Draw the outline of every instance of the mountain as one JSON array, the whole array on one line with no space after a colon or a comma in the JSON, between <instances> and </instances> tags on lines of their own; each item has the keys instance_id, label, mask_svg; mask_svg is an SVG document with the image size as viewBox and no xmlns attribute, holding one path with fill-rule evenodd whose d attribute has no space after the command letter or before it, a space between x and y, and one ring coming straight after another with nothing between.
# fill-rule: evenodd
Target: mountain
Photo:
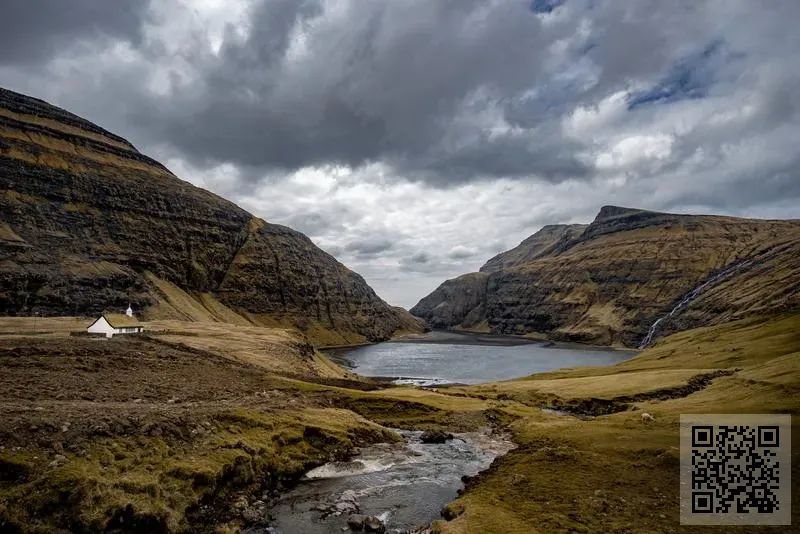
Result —
<instances>
[{"instance_id":1,"label":"mountain","mask_svg":"<svg viewBox=\"0 0 800 534\"><path fill-rule=\"evenodd\" d=\"M88 315L111 309L125 310L129 302L147 319L212 320L244 324L298 327L320 345L385 340L398 331L419 330L419 322L403 310L393 308L379 298L360 276L348 269L297 231L258 218L221 197L179 179L160 163L138 152L128 141L64 110L37 99L0 88L0 315Z\"/></svg>"},{"instance_id":2,"label":"mountain","mask_svg":"<svg viewBox=\"0 0 800 534\"><path fill-rule=\"evenodd\" d=\"M410 310L434 328L454 328L506 334L542 335L551 339L638 347L655 321L679 306L672 316L660 322L652 335L656 338L671 332L800 306L800 220L758 220L710 215L680 215L605 205L590 225L548 225L513 249L491 259L478 271L445 282Z\"/></svg>"}]
</instances>

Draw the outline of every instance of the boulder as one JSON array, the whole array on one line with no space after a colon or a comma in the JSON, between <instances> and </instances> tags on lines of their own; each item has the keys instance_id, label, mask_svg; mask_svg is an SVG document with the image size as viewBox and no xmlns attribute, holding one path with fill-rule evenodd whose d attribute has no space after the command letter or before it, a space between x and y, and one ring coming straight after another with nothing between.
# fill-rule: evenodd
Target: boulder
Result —
<instances>
[{"instance_id":1,"label":"boulder","mask_svg":"<svg viewBox=\"0 0 800 534\"><path fill-rule=\"evenodd\" d=\"M61 466L66 463L67 459L64 455L58 454L54 455L54 459L50 462L49 467L54 468L60 467Z\"/></svg>"},{"instance_id":2,"label":"boulder","mask_svg":"<svg viewBox=\"0 0 800 534\"><path fill-rule=\"evenodd\" d=\"M364 528L367 516L356 514L348 516L347 523L351 530L356 531L362 531Z\"/></svg>"},{"instance_id":3,"label":"boulder","mask_svg":"<svg viewBox=\"0 0 800 534\"><path fill-rule=\"evenodd\" d=\"M386 528L382 521L378 517L370 516L365 519L364 524L364 531L369 533L382 534L386 533Z\"/></svg>"},{"instance_id":4,"label":"boulder","mask_svg":"<svg viewBox=\"0 0 800 534\"><path fill-rule=\"evenodd\" d=\"M440 430L426 430L422 435L420 440L424 443L444 443L449 440L453 440L453 435Z\"/></svg>"},{"instance_id":5,"label":"boulder","mask_svg":"<svg viewBox=\"0 0 800 534\"><path fill-rule=\"evenodd\" d=\"M464 513L465 507L463 503L458 502L454 502L447 505L442 509L441 514L445 520L450 521L458 517Z\"/></svg>"}]
</instances>

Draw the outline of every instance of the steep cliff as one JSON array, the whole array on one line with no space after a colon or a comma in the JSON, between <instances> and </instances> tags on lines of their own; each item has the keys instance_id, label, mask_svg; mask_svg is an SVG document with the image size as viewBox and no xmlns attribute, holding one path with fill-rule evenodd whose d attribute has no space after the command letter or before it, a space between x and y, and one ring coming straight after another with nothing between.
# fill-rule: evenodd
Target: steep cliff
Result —
<instances>
[{"instance_id":1,"label":"steep cliff","mask_svg":"<svg viewBox=\"0 0 800 534\"><path fill-rule=\"evenodd\" d=\"M660 323L654 337L687 328L716 323L753 314L789 309L800 305L800 221L753 220L719 216L669 214L606 205L590 225L547 226L515 248L492 259L477 273L447 281L410 311L436 328L471 328L506 334L543 334L553 339L636 346L644 339L651 325L678 305L697 287L710 281L696 296L684 303L671 318Z\"/></svg>"},{"instance_id":2,"label":"steep cliff","mask_svg":"<svg viewBox=\"0 0 800 534\"><path fill-rule=\"evenodd\" d=\"M148 318L196 319L299 327L321 345L385 339L397 331L420 329L417 321L407 313L383 303L361 277L324 252L299 232L258 219L225 199L180 180L159 163L139 153L129 142L79 117L37 99L0 89L0 315L42 314L47 315L92 314L111 308L125 309L129 301Z\"/></svg>"},{"instance_id":3,"label":"steep cliff","mask_svg":"<svg viewBox=\"0 0 800 534\"><path fill-rule=\"evenodd\" d=\"M483 272L465 274L455 279L446 281L442 284L432 293L424 298L411 310L414 315L425 319L429 326L433 328L442 329L459 326L466 328L475 328L486 318L485 307L487 300L486 294L488 274Z\"/></svg>"}]
</instances>

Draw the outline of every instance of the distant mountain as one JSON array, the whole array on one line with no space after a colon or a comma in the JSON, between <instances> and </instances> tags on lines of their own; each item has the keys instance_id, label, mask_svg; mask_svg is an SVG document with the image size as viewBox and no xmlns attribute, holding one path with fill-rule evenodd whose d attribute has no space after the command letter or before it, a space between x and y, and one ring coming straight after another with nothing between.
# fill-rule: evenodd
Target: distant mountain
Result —
<instances>
[{"instance_id":1,"label":"distant mountain","mask_svg":"<svg viewBox=\"0 0 800 534\"><path fill-rule=\"evenodd\" d=\"M385 340L398 331L419 330L419 322L406 312L388 305L356 274L314 245L305 235L286 227L263 221L221 197L182 181L159 163L139 153L129 142L75 115L37 99L0 88L0 315L51 315L93 314L110 309L124 310L129 302L147 318L219 321L300 328L320 345Z\"/></svg>"},{"instance_id":2,"label":"distant mountain","mask_svg":"<svg viewBox=\"0 0 800 534\"><path fill-rule=\"evenodd\" d=\"M685 301L672 317L659 323L653 337L692 327L713 324L758 313L767 313L800 306L800 220L757 220L711 215L679 215L605 205L590 225L547 225L513 249L491 259L478 271L447 281L411 309L411 313L425 320L431 327L468 329L495 333L542 335L552 339L602 344L640 345L654 322ZM691 291L706 283L694 296Z\"/></svg>"}]
</instances>

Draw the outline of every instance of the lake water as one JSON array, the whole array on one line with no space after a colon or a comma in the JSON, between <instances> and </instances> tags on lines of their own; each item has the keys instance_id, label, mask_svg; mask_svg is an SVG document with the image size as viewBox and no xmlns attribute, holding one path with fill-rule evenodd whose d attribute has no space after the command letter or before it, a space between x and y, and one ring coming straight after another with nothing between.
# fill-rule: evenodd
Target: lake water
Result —
<instances>
[{"instance_id":1,"label":"lake water","mask_svg":"<svg viewBox=\"0 0 800 534\"><path fill-rule=\"evenodd\" d=\"M492 336L443 332L432 332L406 339L347 349L334 350L327 352L331 358L364 376L396 378L395 382L422 385L432 385L452 383L472 384L510 379L565 367L609 365L631 358L635 352L589 347L577 345L536 342L509 336Z\"/></svg>"}]
</instances>

